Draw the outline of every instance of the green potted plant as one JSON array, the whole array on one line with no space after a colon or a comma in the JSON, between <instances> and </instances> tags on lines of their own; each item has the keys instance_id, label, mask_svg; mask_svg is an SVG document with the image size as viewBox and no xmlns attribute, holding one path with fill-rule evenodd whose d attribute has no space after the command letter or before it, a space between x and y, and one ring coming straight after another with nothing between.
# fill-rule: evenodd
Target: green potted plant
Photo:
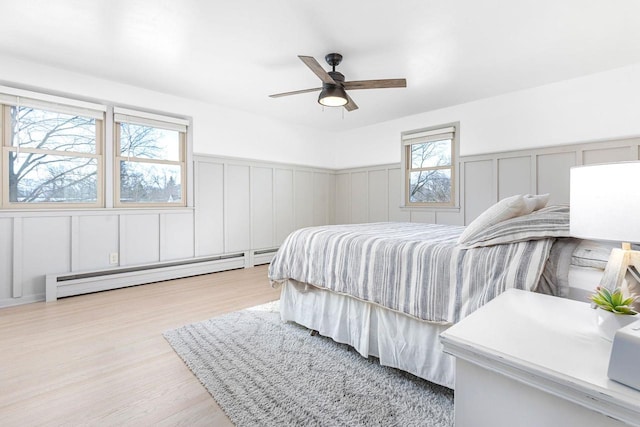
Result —
<instances>
[{"instance_id":1,"label":"green potted plant","mask_svg":"<svg viewBox=\"0 0 640 427\"><path fill-rule=\"evenodd\" d=\"M638 312L634 309L633 305L637 298L635 295L629 295L619 288L615 289L613 292L606 288L598 286L595 293L589 297L597 309L597 324L600 335L607 340L612 341L616 331L638 319Z\"/></svg>"}]
</instances>

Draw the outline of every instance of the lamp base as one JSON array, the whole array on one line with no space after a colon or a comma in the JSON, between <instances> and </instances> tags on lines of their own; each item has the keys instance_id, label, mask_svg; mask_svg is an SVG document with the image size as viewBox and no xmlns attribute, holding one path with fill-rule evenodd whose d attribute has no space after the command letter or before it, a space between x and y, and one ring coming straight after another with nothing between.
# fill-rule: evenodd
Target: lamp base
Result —
<instances>
[{"instance_id":1,"label":"lamp base","mask_svg":"<svg viewBox=\"0 0 640 427\"><path fill-rule=\"evenodd\" d=\"M622 288L624 284L627 271L629 266L633 266L640 272L640 251L630 250L630 243L623 243L621 249L612 249L610 256L600 283L600 287L604 287L612 291L618 288Z\"/></svg>"}]
</instances>

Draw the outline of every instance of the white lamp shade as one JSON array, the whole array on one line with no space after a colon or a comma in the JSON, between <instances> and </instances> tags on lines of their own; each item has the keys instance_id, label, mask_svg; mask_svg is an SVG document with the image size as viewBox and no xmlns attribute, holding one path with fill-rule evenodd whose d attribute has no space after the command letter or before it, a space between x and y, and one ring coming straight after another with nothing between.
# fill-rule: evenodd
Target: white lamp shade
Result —
<instances>
[{"instance_id":1,"label":"white lamp shade","mask_svg":"<svg viewBox=\"0 0 640 427\"><path fill-rule=\"evenodd\" d=\"M587 239L627 242L640 242L640 161L573 167L570 172L570 232L572 236Z\"/></svg>"}]
</instances>

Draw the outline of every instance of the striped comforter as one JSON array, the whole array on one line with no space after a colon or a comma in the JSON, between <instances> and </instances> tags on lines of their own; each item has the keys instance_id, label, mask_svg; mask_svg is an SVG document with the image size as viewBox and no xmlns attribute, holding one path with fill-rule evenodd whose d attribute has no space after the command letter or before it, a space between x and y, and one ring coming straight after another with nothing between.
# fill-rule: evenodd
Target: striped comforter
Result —
<instances>
[{"instance_id":1,"label":"striped comforter","mask_svg":"<svg viewBox=\"0 0 640 427\"><path fill-rule=\"evenodd\" d=\"M413 223L373 223L312 227L298 230L289 235L270 264L269 277L274 287L286 280L291 279L367 301L404 314L430 322L448 324L457 322L508 288L532 290L538 283L554 239L544 239L463 250L456 242L464 227Z\"/></svg>"}]
</instances>

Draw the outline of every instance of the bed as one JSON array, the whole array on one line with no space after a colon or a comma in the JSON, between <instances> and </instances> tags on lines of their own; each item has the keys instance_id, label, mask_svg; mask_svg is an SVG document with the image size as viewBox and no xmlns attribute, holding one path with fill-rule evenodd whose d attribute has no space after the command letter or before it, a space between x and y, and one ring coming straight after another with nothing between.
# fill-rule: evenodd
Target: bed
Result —
<instances>
[{"instance_id":1,"label":"bed","mask_svg":"<svg viewBox=\"0 0 640 427\"><path fill-rule=\"evenodd\" d=\"M568 297L568 279L572 253L579 242L568 237L568 206L544 206L541 196L518 196L499 201L467 227L409 223L352 224L303 228L292 232L280 248L269 268L269 277L273 286L281 286L280 314L284 321L293 321L339 342L349 344L364 357L377 356L381 364L401 369L440 385L453 388L455 379L453 358L440 350L439 334L510 287Z\"/></svg>"}]
</instances>

